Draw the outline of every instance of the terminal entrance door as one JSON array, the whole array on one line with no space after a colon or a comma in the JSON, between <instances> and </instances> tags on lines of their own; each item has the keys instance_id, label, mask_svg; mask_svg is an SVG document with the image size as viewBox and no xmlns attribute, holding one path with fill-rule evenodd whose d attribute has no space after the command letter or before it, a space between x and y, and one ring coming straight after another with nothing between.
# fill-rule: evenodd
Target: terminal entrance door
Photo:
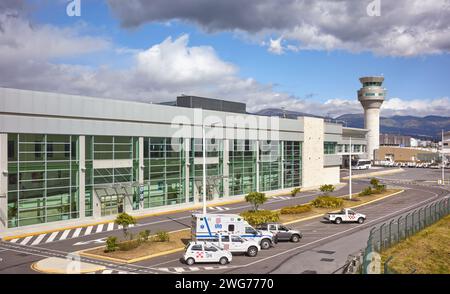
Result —
<instances>
[{"instance_id":1,"label":"terminal entrance door","mask_svg":"<svg viewBox=\"0 0 450 294\"><path fill-rule=\"evenodd\" d=\"M100 197L101 201L101 214L102 216L115 215L124 212L124 199L125 201L124 195L105 195Z\"/></svg>"}]
</instances>

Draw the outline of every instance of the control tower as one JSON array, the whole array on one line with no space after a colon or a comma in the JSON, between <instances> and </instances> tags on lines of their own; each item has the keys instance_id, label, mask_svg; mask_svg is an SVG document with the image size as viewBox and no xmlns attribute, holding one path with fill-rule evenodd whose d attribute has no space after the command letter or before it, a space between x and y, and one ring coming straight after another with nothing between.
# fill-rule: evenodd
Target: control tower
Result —
<instances>
[{"instance_id":1,"label":"control tower","mask_svg":"<svg viewBox=\"0 0 450 294\"><path fill-rule=\"evenodd\" d=\"M359 79L362 84L362 88L358 90L358 98L364 109L365 123L364 127L368 130L367 138L368 144L367 148L368 158L372 160L374 159L374 150L379 149L380 117L380 109L386 94L386 89L381 86L385 77L362 77Z\"/></svg>"}]
</instances>

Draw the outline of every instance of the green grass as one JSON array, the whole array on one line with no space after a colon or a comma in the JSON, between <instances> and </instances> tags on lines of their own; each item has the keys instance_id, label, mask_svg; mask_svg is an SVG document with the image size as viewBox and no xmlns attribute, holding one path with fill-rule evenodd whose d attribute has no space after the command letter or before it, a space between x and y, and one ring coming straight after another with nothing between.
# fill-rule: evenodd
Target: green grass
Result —
<instances>
[{"instance_id":1,"label":"green grass","mask_svg":"<svg viewBox=\"0 0 450 294\"><path fill-rule=\"evenodd\" d=\"M403 241L383 252L382 257L383 264L390 255L394 258L389 262L390 268L399 273L411 273L415 268L415 273L420 274L450 274L450 216L447 216L438 222Z\"/></svg>"}]
</instances>

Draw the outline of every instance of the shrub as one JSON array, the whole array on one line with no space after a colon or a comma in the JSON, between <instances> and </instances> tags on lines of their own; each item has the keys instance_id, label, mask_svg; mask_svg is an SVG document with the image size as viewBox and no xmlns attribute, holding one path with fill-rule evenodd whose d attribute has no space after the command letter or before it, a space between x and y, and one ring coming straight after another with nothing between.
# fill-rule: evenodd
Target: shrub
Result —
<instances>
[{"instance_id":1,"label":"shrub","mask_svg":"<svg viewBox=\"0 0 450 294\"><path fill-rule=\"evenodd\" d=\"M373 191L371 187L369 185L368 187L361 191L358 195L361 196L368 196L374 193L373 192Z\"/></svg>"},{"instance_id":2,"label":"shrub","mask_svg":"<svg viewBox=\"0 0 450 294\"><path fill-rule=\"evenodd\" d=\"M306 205L300 205L285 207L280 210L280 213L283 214L299 214L311 211L311 209L312 209L310 205L304 204Z\"/></svg>"},{"instance_id":3,"label":"shrub","mask_svg":"<svg viewBox=\"0 0 450 294\"><path fill-rule=\"evenodd\" d=\"M375 178L372 178L370 181L370 183L374 189L375 188L379 185L379 180Z\"/></svg>"},{"instance_id":4,"label":"shrub","mask_svg":"<svg viewBox=\"0 0 450 294\"><path fill-rule=\"evenodd\" d=\"M268 210L261 210L259 211L247 211L240 214L248 223L255 226L263 223L270 222L275 222L279 221L279 213Z\"/></svg>"},{"instance_id":5,"label":"shrub","mask_svg":"<svg viewBox=\"0 0 450 294\"><path fill-rule=\"evenodd\" d=\"M148 241L149 239L150 234L150 230L145 230L140 232L139 233L139 240L143 241L144 242Z\"/></svg>"},{"instance_id":6,"label":"shrub","mask_svg":"<svg viewBox=\"0 0 450 294\"><path fill-rule=\"evenodd\" d=\"M117 241L117 237L111 236L107 238L106 243L106 247L105 252L115 252L118 247Z\"/></svg>"},{"instance_id":7,"label":"shrub","mask_svg":"<svg viewBox=\"0 0 450 294\"><path fill-rule=\"evenodd\" d=\"M328 185L323 185L319 188L321 192L324 192L322 193L326 194L330 192L333 192L335 189L334 185L330 184Z\"/></svg>"},{"instance_id":8,"label":"shrub","mask_svg":"<svg viewBox=\"0 0 450 294\"><path fill-rule=\"evenodd\" d=\"M311 202L311 203L314 207L319 208L338 208L342 207L343 203L343 199L335 197L329 196L320 196Z\"/></svg>"},{"instance_id":9,"label":"shrub","mask_svg":"<svg viewBox=\"0 0 450 294\"><path fill-rule=\"evenodd\" d=\"M256 211L258 210L259 205L264 204L267 200L267 198L264 193L256 192L250 192L249 194L245 196L245 200L253 205L253 210Z\"/></svg>"},{"instance_id":10,"label":"shrub","mask_svg":"<svg viewBox=\"0 0 450 294\"><path fill-rule=\"evenodd\" d=\"M164 231L160 231L156 233L156 240L159 242L169 242L170 240L170 234L169 236L168 232Z\"/></svg>"},{"instance_id":11,"label":"shrub","mask_svg":"<svg viewBox=\"0 0 450 294\"><path fill-rule=\"evenodd\" d=\"M128 251L137 248L141 243L139 239L134 239L136 240L130 240L122 242L121 241L118 245L118 248L123 251Z\"/></svg>"},{"instance_id":12,"label":"shrub","mask_svg":"<svg viewBox=\"0 0 450 294\"><path fill-rule=\"evenodd\" d=\"M298 188L294 188L291 192L291 196L294 197L299 193L301 192L301 188L297 187Z\"/></svg>"},{"instance_id":13,"label":"shrub","mask_svg":"<svg viewBox=\"0 0 450 294\"><path fill-rule=\"evenodd\" d=\"M377 185L374 192L375 193L379 194L385 192L386 190L386 185Z\"/></svg>"}]
</instances>

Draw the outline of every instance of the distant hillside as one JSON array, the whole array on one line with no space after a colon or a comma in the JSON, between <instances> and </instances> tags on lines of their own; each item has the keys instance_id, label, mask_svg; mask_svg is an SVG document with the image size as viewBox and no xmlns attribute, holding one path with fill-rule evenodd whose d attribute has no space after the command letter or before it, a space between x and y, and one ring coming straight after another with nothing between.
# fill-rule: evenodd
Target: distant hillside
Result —
<instances>
[{"instance_id":1,"label":"distant hillside","mask_svg":"<svg viewBox=\"0 0 450 294\"><path fill-rule=\"evenodd\" d=\"M388 133L412 136L418 138L428 139L435 138L439 140L442 128L447 131L450 130L450 117L434 116L419 117L413 116L394 116L390 117L380 117L381 133ZM274 116L278 116L283 117L284 113L287 118L295 118L301 116L322 117L302 112L292 111L275 108L270 108L261 110L256 113L257 115ZM362 114L344 114L334 119L340 121L344 121L348 127L364 128L364 115Z\"/></svg>"},{"instance_id":2,"label":"distant hillside","mask_svg":"<svg viewBox=\"0 0 450 294\"><path fill-rule=\"evenodd\" d=\"M405 135L421 138L440 138L441 130L450 130L450 117L432 116L421 117L411 116L394 116L390 117L380 117L380 128L382 133L387 133ZM337 119L347 122L347 126L360 128L364 127L364 118L363 114L346 114L338 117Z\"/></svg>"}]
</instances>

